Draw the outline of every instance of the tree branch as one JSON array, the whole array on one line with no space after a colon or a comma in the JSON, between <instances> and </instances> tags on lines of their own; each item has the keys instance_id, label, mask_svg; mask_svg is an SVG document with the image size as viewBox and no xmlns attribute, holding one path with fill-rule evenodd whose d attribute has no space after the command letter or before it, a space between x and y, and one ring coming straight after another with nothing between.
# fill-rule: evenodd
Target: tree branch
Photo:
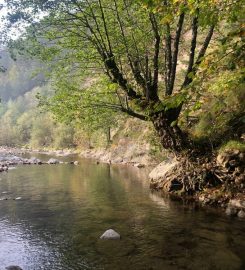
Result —
<instances>
[{"instance_id":1,"label":"tree branch","mask_svg":"<svg viewBox=\"0 0 245 270\"><path fill-rule=\"evenodd\" d=\"M209 30L202 47L198 55L195 65L195 67L198 67L202 61L202 60L205 55L207 49L212 38L214 31L215 25L212 25Z\"/></svg>"},{"instance_id":2,"label":"tree branch","mask_svg":"<svg viewBox=\"0 0 245 270\"><path fill-rule=\"evenodd\" d=\"M157 101L159 99L158 96L158 85L159 67L159 61L160 43L160 37L158 29L158 25L155 17L153 13L150 14L150 19L152 27L155 37L154 55L153 60L153 69L154 67L153 74L153 81L152 86L150 90L149 97L147 97L151 100Z\"/></svg>"},{"instance_id":3,"label":"tree branch","mask_svg":"<svg viewBox=\"0 0 245 270\"><path fill-rule=\"evenodd\" d=\"M105 33L107 40L109 48L109 49L111 56L113 53L112 54L112 49L110 40L108 31L104 12L102 5L101 0L98 0L101 12L103 24L104 25Z\"/></svg>"},{"instance_id":4,"label":"tree branch","mask_svg":"<svg viewBox=\"0 0 245 270\"><path fill-rule=\"evenodd\" d=\"M165 80L166 90L166 94L169 95L170 91L169 86L170 88L170 80L172 69L172 39L171 35L170 26L168 22L166 25L165 46Z\"/></svg>"},{"instance_id":5,"label":"tree branch","mask_svg":"<svg viewBox=\"0 0 245 270\"><path fill-rule=\"evenodd\" d=\"M215 26L213 25L212 25L209 30L207 35L202 46L200 50L196 61L192 68L192 78L189 77L187 78L182 86L183 87L185 87L188 86L191 82L192 84L193 78L196 74L198 70L198 68L202 61L208 47L212 38Z\"/></svg>"},{"instance_id":6,"label":"tree branch","mask_svg":"<svg viewBox=\"0 0 245 270\"><path fill-rule=\"evenodd\" d=\"M121 111L131 116L139 119L145 121L149 121L149 119L145 116L135 112L129 109L123 108L122 107Z\"/></svg>"},{"instance_id":7,"label":"tree branch","mask_svg":"<svg viewBox=\"0 0 245 270\"><path fill-rule=\"evenodd\" d=\"M197 40L198 28L198 21L199 11L197 11L198 15L193 18L192 27L192 36L190 52L189 59L188 67L187 69L185 78L181 88L185 87L186 86L190 83L192 79L189 76L193 69L194 62L195 58L195 52Z\"/></svg>"},{"instance_id":8,"label":"tree branch","mask_svg":"<svg viewBox=\"0 0 245 270\"><path fill-rule=\"evenodd\" d=\"M179 17L179 20L177 26L175 38L173 48L174 46L173 54L171 72L171 74L169 88L167 94L167 95L171 95L173 91L174 87L175 79L176 75L176 71L178 58L179 46L181 34L182 29L184 21L185 13L181 13Z\"/></svg>"},{"instance_id":9,"label":"tree branch","mask_svg":"<svg viewBox=\"0 0 245 270\"><path fill-rule=\"evenodd\" d=\"M117 19L121 33L123 41L124 46L126 50L127 56L131 70L137 83L137 84L143 88L144 92L146 92L146 87L145 80L142 76L140 72L140 70L138 66L138 62L132 60L132 57L129 51L128 41L127 40L123 26L122 22L121 21L116 0L114 0L114 3L116 14Z\"/></svg>"},{"instance_id":10,"label":"tree branch","mask_svg":"<svg viewBox=\"0 0 245 270\"><path fill-rule=\"evenodd\" d=\"M117 82L120 87L125 91L129 98L134 99L141 98L141 95L137 94L131 86L129 86L127 81L124 77L122 73L120 71L116 63L115 59L113 55L111 55L111 56L103 59L106 69L110 72L113 78L113 82Z\"/></svg>"}]
</instances>

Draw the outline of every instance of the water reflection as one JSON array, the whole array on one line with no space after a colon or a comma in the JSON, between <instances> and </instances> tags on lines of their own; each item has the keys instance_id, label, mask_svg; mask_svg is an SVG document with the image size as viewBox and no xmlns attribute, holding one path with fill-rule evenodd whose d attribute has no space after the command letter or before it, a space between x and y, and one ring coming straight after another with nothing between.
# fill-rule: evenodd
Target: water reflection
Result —
<instances>
[{"instance_id":1,"label":"water reflection","mask_svg":"<svg viewBox=\"0 0 245 270\"><path fill-rule=\"evenodd\" d=\"M81 165L77 166L71 165L37 166L21 167L1 175L0 192L8 191L11 198L22 197L20 201L9 200L0 202L0 269L11 264L19 264L24 270L55 269L59 270L80 269L209 269L225 269L236 270L245 269L245 240L243 234L244 222L237 220L230 220L223 216L209 212L197 211L193 208L182 207L178 204L149 191L146 171L130 167L122 166L97 165L85 160L81 160ZM122 236L122 240L118 242L106 242L98 240L100 235L108 228L112 228L118 231Z\"/></svg>"}]
</instances>

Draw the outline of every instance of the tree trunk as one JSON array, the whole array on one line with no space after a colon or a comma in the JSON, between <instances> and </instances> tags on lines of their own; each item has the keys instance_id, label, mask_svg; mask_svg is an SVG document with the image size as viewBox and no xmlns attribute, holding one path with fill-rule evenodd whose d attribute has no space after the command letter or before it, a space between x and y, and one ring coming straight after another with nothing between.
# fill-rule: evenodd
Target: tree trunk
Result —
<instances>
[{"instance_id":1,"label":"tree trunk","mask_svg":"<svg viewBox=\"0 0 245 270\"><path fill-rule=\"evenodd\" d=\"M107 140L107 146L109 146L111 142L111 129L112 128L108 127L106 132Z\"/></svg>"},{"instance_id":2,"label":"tree trunk","mask_svg":"<svg viewBox=\"0 0 245 270\"><path fill-rule=\"evenodd\" d=\"M185 148L186 148L187 144L187 139L186 137L178 126L178 124L173 122L176 121L178 117L177 114L179 114L175 111L169 112L171 113L167 113L165 111L159 112L158 112L151 116L151 119L155 129L160 137L160 141L162 145L165 149L171 150L175 152L179 152Z\"/></svg>"}]
</instances>

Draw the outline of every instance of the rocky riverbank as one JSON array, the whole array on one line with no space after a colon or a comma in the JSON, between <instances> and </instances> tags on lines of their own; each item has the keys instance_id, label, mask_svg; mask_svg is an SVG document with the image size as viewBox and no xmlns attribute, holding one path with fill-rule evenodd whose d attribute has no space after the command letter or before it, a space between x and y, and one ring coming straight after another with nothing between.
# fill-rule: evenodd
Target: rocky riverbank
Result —
<instances>
[{"instance_id":1,"label":"rocky riverbank","mask_svg":"<svg viewBox=\"0 0 245 270\"><path fill-rule=\"evenodd\" d=\"M156 189L187 200L194 200L203 205L219 206L225 209L227 215L234 216L245 217L245 154L243 151L235 150L227 150L215 156L215 155L194 160L185 158L170 158L157 166L150 174L150 185L152 189Z\"/></svg>"},{"instance_id":2,"label":"rocky riverbank","mask_svg":"<svg viewBox=\"0 0 245 270\"><path fill-rule=\"evenodd\" d=\"M47 161L46 162L35 157L27 158L22 157L22 155L26 154L26 151L21 149L4 147L0 147L0 173L2 172L6 172L12 167L19 165L40 165L47 164L51 165L60 164L71 164L78 165L78 161L64 162L57 159L51 158Z\"/></svg>"},{"instance_id":3,"label":"rocky riverbank","mask_svg":"<svg viewBox=\"0 0 245 270\"><path fill-rule=\"evenodd\" d=\"M156 166L160 162L150 152L150 145L143 144L128 143L121 139L117 146L108 148L100 149L88 149L81 152L80 156L85 158L94 159L99 162L112 164L116 164L131 165L140 168L151 166L152 167Z\"/></svg>"},{"instance_id":4,"label":"rocky riverbank","mask_svg":"<svg viewBox=\"0 0 245 270\"><path fill-rule=\"evenodd\" d=\"M23 155L27 153L31 154L35 156L35 154L42 154L59 157L66 157L76 155L78 155L84 158L92 159L102 163L128 165L140 168L148 167L152 167L156 166L159 162L150 152L150 146L148 145L130 143L120 140L119 144L115 147L96 149L88 149L81 151L73 149L74 150L47 150L27 149L23 149L4 147L0 147L0 169L2 165L7 171L7 167L16 165L21 164L25 165L30 164L46 164L47 162L40 161L34 158L30 159L25 159L21 157ZM8 159L4 161L4 157L8 157Z\"/></svg>"}]
</instances>

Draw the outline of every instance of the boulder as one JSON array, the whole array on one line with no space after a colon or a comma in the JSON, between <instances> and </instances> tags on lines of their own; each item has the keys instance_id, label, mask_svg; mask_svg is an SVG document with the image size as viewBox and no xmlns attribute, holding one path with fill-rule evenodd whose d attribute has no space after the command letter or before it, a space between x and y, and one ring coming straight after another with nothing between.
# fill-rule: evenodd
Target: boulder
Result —
<instances>
[{"instance_id":1,"label":"boulder","mask_svg":"<svg viewBox=\"0 0 245 270\"><path fill-rule=\"evenodd\" d=\"M29 159L23 159L22 163L25 165L30 165L31 163Z\"/></svg>"},{"instance_id":2,"label":"boulder","mask_svg":"<svg viewBox=\"0 0 245 270\"><path fill-rule=\"evenodd\" d=\"M11 156L13 157L9 157L8 160L9 164L12 165L16 165L22 162L22 158L15 156Z\"/></svg>"},{"instance_id":3,"label":"boulder","mask_svg":"<svg viewBox=\"0 0 245 270\"><path fill-rule=\"evenodd\" d=\"M33 157L29 160L31 164L36 164L41 165L42 163L42 161L41 160L34 157Z\"/></svg>"},{"instance_id":4,"label":"boulder","mask_svg":"<svg viewBox=\"0 0 245 270\"><path fill-rule=\"evenodd\" d=\"M216 160L217 164L225 168L233 168L241 165L244 164L245 158L245 157L244 153L243 153L238 150L234 150L230 149L231 150L226 150L218 155Z\"/></svg>"},{"instance_id":5,"label":"boulder","mask_svg":"<svg viewBox=\"0 0 245 270\"><path fill-rule=\"evenodd\" d=\"M59 160L52 158L50 159L49 159L47 163L50 164L59 164L60 163Z\"/></svg>"},{"instance_id":6,"label":"boulder","mask_svg":"<svg viewBox=\"0 0 245 270\"><path fill-rule=\"evenodd\" d=\"M229 201L229 206L235 208L244 209L245 211L245 201L240 199L233 199Z\"/></svg>"},{"instance_id":7,"label":"boulder","mask_svg":"<svg viewBox=\"0 0 245 270\"><path fill-rule=\"evenodd\" d=\"M177 166L179 162L174 159L169 159L165 161L164 161L161 163L150 172L149 176L150 180L154 180L153 181L157 180L164 179L164 178L168 172L172 170L173 168Z\"/></svg>"},{"instance_id":8,"label":"boulder","mask_svg":"<svg viewBox=\"0 0 245 270\"><path fill-rule=\"evenodd\" d=\"M100 238L100 239L111 240L119 240L121 238L120 234L119 234L115 231L112 229L110 229L106 231L105 232Z\"/></svg>"},{"instance_id":9,"label":"boulder","mask_svg":"<svg viewBox=\"0 0 245 270\"><path fill-rule=\"evenodd\" d=\"M175 174L175 170L178 166L179 162L174 159L169 159L161 163L155 168L153 169L149 175L150 181L150 187L156 189L162 189L168 192L181 190L183 186L181 182L176 179Z\"/></svg>"}]
</instances>

